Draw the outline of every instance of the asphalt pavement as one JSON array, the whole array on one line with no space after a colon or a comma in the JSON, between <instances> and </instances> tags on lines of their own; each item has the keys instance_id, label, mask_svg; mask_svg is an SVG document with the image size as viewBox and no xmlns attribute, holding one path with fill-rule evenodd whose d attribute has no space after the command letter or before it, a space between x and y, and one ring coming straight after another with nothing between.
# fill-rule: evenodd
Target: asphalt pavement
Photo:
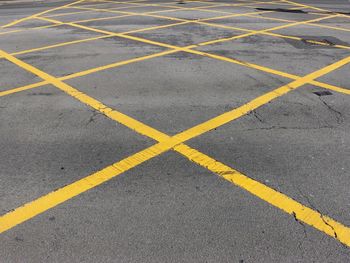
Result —
<instances>
[{"instance_id":1,"label":"asphalt pavement","mask_svg":"<svg viewBox=\"0 0 350 263\"><path fill-rule=\"evenodd\" d=\"M0 262L314 262L350 262L350 79L350 2L343 0L256 0L188 0L181 2L169 0L98 0L51 1L0 1Z\"/></svg>"}]
</instances>

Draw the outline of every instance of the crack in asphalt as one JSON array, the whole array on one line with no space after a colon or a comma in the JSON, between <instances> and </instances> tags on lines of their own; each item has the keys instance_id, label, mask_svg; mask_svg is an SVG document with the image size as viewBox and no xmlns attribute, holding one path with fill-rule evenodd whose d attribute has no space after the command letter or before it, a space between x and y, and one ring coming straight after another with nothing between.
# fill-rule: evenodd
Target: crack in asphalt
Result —
<instances>
[{"instance_id":1,"label":"crack in asphalt","mask_svg":"<svg viewBox=\"0 0 350 263\"><path fill-rule=\"evenodd\" d=\"M326 225L333 231L333 235L335 239L336 239L343 245L338 238L338 235L334 227L330 224L327 221L324 217L323 213L321 213L321 211L313 205L310 199L305 195L304 196L300 190L299 191L301 194L306 200L312 209L313 209L318 212L321 219L325 224Z\"/></svg>"},{"instance_id":2,"label":"crack in asphalt","mask_svg":"<svg viewBox=\"0 0 350 263\"><path fill-rule=\"evenodd\" d=\"M91 110L92 114L86 124L87 127L90 123L95 122L97 116L102 115L102 113L96 110Z\"/></svg>"},{"instance_id":3,"label":"crack in asphalt","mask_svg":"<svg viewBox=\"0 0 350 263\"><path fill-rule=\"evenodd\" d=\"M323 103L322 104L326 106L328 110L334 114L335 114L336 118L338 124L340 124L344 122L344 118L342 113L330 105L324 100L320 97L319 96L319 100Z\"/></svg>"}]
</instances>

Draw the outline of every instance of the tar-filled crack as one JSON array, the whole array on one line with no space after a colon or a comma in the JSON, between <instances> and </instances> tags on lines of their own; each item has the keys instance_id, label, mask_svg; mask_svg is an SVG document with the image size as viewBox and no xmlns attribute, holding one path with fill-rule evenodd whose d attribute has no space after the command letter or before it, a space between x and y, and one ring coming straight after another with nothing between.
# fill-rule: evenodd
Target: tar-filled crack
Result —
<instances>
[{"instance_id":1,"label":"tar-filled crack","mask_svg":"<svg viewBox=\"0 0 350 263\"><path fill-rule=\"evenodd\" d=\"M292 9L276 8L255 8L256 10L265 11L283 12L290 13L301 13L306 14L309 13L305 11L300 9Z\"/></svg>"},{"instance_id":2,"label":"tar-filled crack","mask_svg":"<svg viewBox=\"0 0 350 263\"><path fill-rule=\"evenodd\" d=\"M344 119L342 113L330 105L324 100L320 97L319 98L323 105L324 104L328 109L328 110L334 114L336 118L337 123L339 124L343 123Z\"/></svg>"},{"instance_id":3,"label":"tar-filled crack","mask_svg":"<svg viewBox=\"0 0 350 263\"><path fill-rule=\"evenodd\" d=\"M309 14L309 12L301 9L293 9L275 8L255 8L256 10L265 11L283 12L288 13L294 13L305 14ZM350 12L340 12L326 11L322 12L312 11L312 13L323 14L335 14L333 15L339 14L343 15L350 16Z\"/></svg>"},{"instance_id":4,"label":"tar-filled crack","mask_svg":"<svg viewBox=\"0 0 350 263\"><path fill-rule=\"evenodd\" d=\"M305 239L309 238L307 236L306 228L304 224L298 219L296 214L293 210L292 214L296 222L298 222L302 227L304 235L304 237ZM298 247L302 254L302 258L304 256L304 252L302 248L302 247L304 240L304 239L300 239L299 244L298 242Z\"/></svg>"},{"instance_id":5,"label":"tar-filled crack","mask_svg":"<svg viewBox=\"0 0 350 263\"><path fill-rule=\"evenodd\" d=\"M253 110L248 114L252 114L260 123L266 123L263 119L256 111L257 110Z\"/></svg>"},{"instance_id":6,"label":"tar-filled crack","mask_svg":"<svg viewBox=\"0 0 350 263\"><path fill-rule=\"evenodd\" d=\"M302 226L305 238L307 238L307 234L306 229L304 223L300 221L297 217L296 213L293 211L292 214L296 222L297 222Z\"/></svg>"},{"instance_id":7,"label":"tar-filled crack","mask_svg":"<svg viewBox=\"0 0 350 263\"><path fill-rule=\"evenodd\" d=\"M301 38L301 42L302 42L309 45L318 45L323 44L329 46L335 46L336 44L327 39L317 40Z\"/></svg>"},{"instance_id":8,"label":"tar-filled crack","mask_svg":"<svg viewBox=\"0 0 350 263\"><path fill-rule=\"evenodd\" d=\"M304 197L312 209L316 211L319 215L321 219L324 223L326 225L333 231L333 235L336 240L341 241L338 239L338 235L334 227L330 224L327 221L324 216L319 209L316 208L312 203L308 197L308 196L302 194L300 190L299 189L300 194Z\"/></svg>"}]
</instances>

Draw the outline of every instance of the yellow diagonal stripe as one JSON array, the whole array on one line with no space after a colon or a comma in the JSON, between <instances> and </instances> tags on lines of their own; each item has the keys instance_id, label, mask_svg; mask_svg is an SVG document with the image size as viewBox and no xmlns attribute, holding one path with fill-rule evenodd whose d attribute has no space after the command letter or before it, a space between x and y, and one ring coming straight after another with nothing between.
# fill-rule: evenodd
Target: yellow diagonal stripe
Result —
<instances>
[{"instance_id":1,"label":"yellow diagonal stripe","mask_svg":"<svg viewBox=\"0 0 350 263\"><path fill-rule=\"evenodd\" d=\"M137 153L100 171L31 202L0 217L0 233L5 231L75 196L101 184L138 165L172 148L194 162L218 174L227 180L244 189L274 206L294 216L299 220L337 239L350 247L350 229L328 217L324 216L281 193L248 177L200 152L187 146L182 143L240 117L253 110L284 94L301 86L350 62L350 57L346 58L294 81L275 90L263 95L240 107L223 114L176 135L171 137L124 114L109 108L100 102L77 90L58 79L26 63L5 52L0 50L0 55L17 65L36 75L84 103L98 110L110 118L123 124L139 133L155 139L160 142Z\"/></svg>"}]
</instances>

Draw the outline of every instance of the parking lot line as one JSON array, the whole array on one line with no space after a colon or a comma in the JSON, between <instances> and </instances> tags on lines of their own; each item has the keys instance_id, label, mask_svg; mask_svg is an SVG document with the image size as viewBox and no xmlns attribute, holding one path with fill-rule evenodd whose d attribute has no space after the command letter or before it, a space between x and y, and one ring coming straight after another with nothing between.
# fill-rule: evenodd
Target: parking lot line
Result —
<instances>
[{"instance_id":1,"label":"parking lot line","mask_svg":"<svg viewBox=\"0 0 350 263\"><path fill-rule=\"evenodd\" d=\"M244 62L239 61L216 55L191 49L193 47L209 45L209 44L228 41L230 40L242 38L253 35L258 34L262 32L264 33L270 30L274 30L282 28L285 28L289 26L293 26L306 23L309 21L303 21L301 22L293 23L293 25L286 25L280 26L258 31L254 31L246 34L235 36L228 38L224 38L216 40L204 42L191 46L183 47L183 48L176 46L158 42L125 34L114 33L109 31L97 29L77 24L72 23L68 23L69 25L80 28L106 34L118 36L133 40L138 41L145 43L152 44L180 51L184 51L190 53L199 55L203 55L209 57L238 64L243 64L267 72L286 77L288 77L287 73L282 72L265 67L260 66ZM338 87L332 88L332 90L344 93L348 95L350 90ZM337 16L339 15L330 15L330 16L309 20L310 21L327 19L330 17ZM330 85L322 85L321 83L320 87L333 87ZM295 79L293 75L289 74L289 78ZM312 84L318 84L317 81L312 80Z\"/></svg>"},{"instance_id":2,"label":"parking lot line","mask_svg":"<svg viewBox=\"0 0 350 263\"><path fill-rule=\"evenodd\" d=\"M95 40L108 38L112 36L105 35L101 35L103 36L100 36L89 38L78 40L70 41L56 44L42 47L38 48L35 48L27 50L16 52L12 53L13 56L25 54L33 52L40 51L53 48L60 47L68 45L76 44L81 43L87 42Z\"/></svg>"},{"instance_id":3,"label":"parking lot line","mask_svg":"<svg viewBox=\"0 0 350 263\"><path fill-rule=\"evenodd\" d=\"M23 18L13 21L5 25L1 26L1 28L5 28L10 27L22 22L44 14L54 11L64 8L72 6L76 4L85 1L83 0L79 0L65 5L49 9Z\"/></svg>"},{"instance_id":4,"label":"parking lot line","mask_svg":"<svg viewBox=\"0 0 350 263\"><path fill-rule=\"evenodd\" d=\"M344 244L350 247L350 229L343 225L293 200L285 195L254 180L249 178L233 169L220 163L205 155L182 144L186 141L234 120L279 97L313 80L331 72L349 63L350 56L307 75L279 88L265 94L237 108L204 122L174 136L170 137L124 114L112 109L54 77L24 62L5 52L0 50L0 54L8 60L20 67L38 76L82 102L89 105L112 119L116 120L139 133L159 141L160 142L121 161L98 172L40 198L0 217L0 232L3 232L75 196L107 181L124 172L160 154L173 148L191 160L214 172L272 205L292 215L297 219L335 238ZM186 148L181 150L181 146Z\"/></svg>"},{"instance_id":5,"label":"parking lot line","mask_svg":"<svg viewBox=\"0 0 350 263\"><path fill-rule=\"evenodd\" d=\"M259 70L292 79L300 78L300 76L295 75L287 73L281 71L258 65L251 63L239 61L234 59L195 50L190 50L191 46L189 46L176 50L179 51L183 51L216 59L241 65ZM93 73L98 71L107 69L135 62L140 61L162 55L163 53L161 52L156 54L143 57L120 62L114 63L104 66L99 67L68 75L59 79L65 80ZM0 92L0 97L37 87L48 84L44 82L40 82L38 83L29 85ZM350 90L332 85L320 82L313 80L310 84L342 93L350 95ZM204 43L201 43L193 46L204 45ZM177 47L171 46L167 48L175 48ZM274 34L266 32L264 34ZM245 35L243 35L236 37L241 37ZM108 35L109 38L112 35ZM23 51L27 53L27 50ZM259 31L254 31L255 33ZM46 48L45 46L41 48ZM148 28L144 29L147 30Z\"/></svg>"}]
</instances>

